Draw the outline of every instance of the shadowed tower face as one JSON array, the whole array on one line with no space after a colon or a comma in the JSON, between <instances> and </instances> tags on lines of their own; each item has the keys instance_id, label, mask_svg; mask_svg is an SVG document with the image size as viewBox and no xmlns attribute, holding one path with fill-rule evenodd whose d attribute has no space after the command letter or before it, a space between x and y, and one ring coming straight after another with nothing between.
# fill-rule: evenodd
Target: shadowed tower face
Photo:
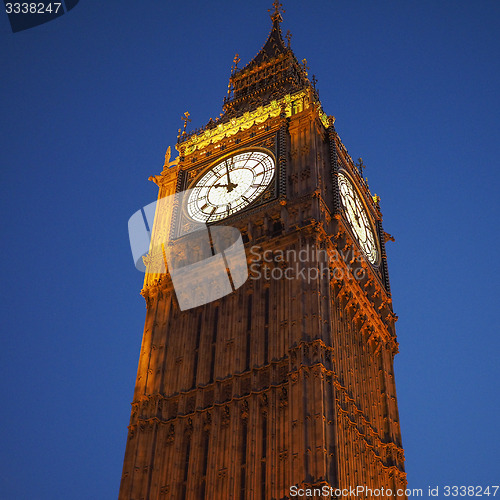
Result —
<instances>
[{"instance_id":1,"label":"shadowed tower face","mask_svg":"<svg viewBox=\"0 0 500 500\"><path fill-rule=\"evenodd\" d=\"M378 197L372 196L362 174L363 163L355 165L334 129L334 118L323 113L313 78L308 77L306 62L300 63L282 36L280 5L275 1L270 36L256 57L240 70L235 59L221 118L192 133L180 132L177 143L178 161L166 161L164 171L153 179L159 185L159 199L189 190L185 207L166 213L157 208L152 239L193 223L208 225L211 233L228 225L241 231L249 270L248 280L228 294L196 307L183 307L172 282L172 267L163 273L152 266L152 251L145 259L148 266L143 290L147 311L120 489L119 499L226 500L280 500L291 497L291 488L346 488L358 486L391 489L394 497L406 484L392 359L398 350L388 277L384 234ZM189 248L181 246L176 262L194 258ZM368 498L362 491L357 498Z\"/></svg>"}]
</instances>

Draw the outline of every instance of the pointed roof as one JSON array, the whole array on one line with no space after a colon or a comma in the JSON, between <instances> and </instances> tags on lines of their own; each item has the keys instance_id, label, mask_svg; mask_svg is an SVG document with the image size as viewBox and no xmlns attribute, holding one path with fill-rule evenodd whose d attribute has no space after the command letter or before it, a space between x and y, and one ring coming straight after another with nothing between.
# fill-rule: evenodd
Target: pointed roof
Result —
<instances>
[{"instance_id":1,"label":"pointed roof","mask_svg":"<svg viewBox=\"0 0 500 500\"><path fill-rule=\"evenodd\" d=\"M260 106L264 106L272 101L281 99L283 96L309 88L316 94L315 85L309 80L307 72L306 61L299 63L290 46L290 39L287 33L287 45L283 39L281 28L283 7L279 1L275 0L273 4L274 9L271 13L272 27L265 43L255 57L243 69L238 69L239 56L236 54L230 76L227 94L224 99L223 112L216 121L210 120L206 127L182 135L179 139L180 143L204 129L213 129L216 125L255 109Z\"/></svg>"},{"instance_id":2,"label":"pointed roof","mask_svg":"<svg viewBox=\"0 0 500 500\"><path fill-rule=\"evenodd\" d=\"M287 48L283 39L280 25L282 21L281 14L278 12L272 16L273 24L267 40L259 52L246 66L237 72L238 73L246 71L265 62L275 58L290 51L292 49Z\"/></svg>"},{"instance_id":3,"label":"pointed roof","mask_svg":"<svg viewBox=\"0 0 500 500\"><path fill-rule=\"evenodd\" d=\"M274 9L271 13L272 27L265 43L255 57L242 69L237 69L236 64L239 58L235 58L235 65L233 66L228 88L228 93L223 106L224 118L228 118L280 98L284 95L312 86L307 75L305 64L301 65L298 61L290 47L290 40L287 35L288 45L284 42L281 30L282 15L284 11L280 2L275 0L273 4Z\"/></svg>"}]
</instances>

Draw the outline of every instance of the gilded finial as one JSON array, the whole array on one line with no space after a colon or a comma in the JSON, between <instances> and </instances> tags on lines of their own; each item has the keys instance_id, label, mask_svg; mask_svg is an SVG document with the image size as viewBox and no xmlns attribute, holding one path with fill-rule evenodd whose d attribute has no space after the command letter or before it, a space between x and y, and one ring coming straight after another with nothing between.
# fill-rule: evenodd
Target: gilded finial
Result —
<instances>
[{"instance_id":1,"label":"gilded finial","mask_svg":"<svg viewBox=\"0 0 500 500\"><path fill-rule=\"evenodd\" d=\"M171 147L169 146L166 151L165 156L165 161L164 166L168 166L169 162L170 162L171 152Z\"/></svg>"},{"instance_id":2,"label":"gilded finial","mask_svg":"<svg viewBox=\"0 0 500 500\"><path fill-rule=\"evenodd\" d=\"M172 161L170 161L171 155L171 148L170 145L167 149L165 156L164 169L166 169L170 168L175 165L177 165L179 161L179 157L178 157Z\"/></svg>"},{"instance_id":3,"label":"gilded finial","mask_svg":"<svg viewBox=\"0 0 500 500\"><path fill-rule=\"evenodd\" d=\"M183 127L183 131L182 133L183 135L186 133L187 123L192 121L189 118L190 114L187 110L181 118L181 119L184 123Z\"/></svg>"},{"instance_id":4,"label":"gilded finial","mask_svg":"<svg viewBox=\"0 0 500 500\"><path fill-rule=\"evenodd\" d=\"M271 18L273 22L282 22L283 20L281 13L287 12L283 9L283 5L278 1L280 0L275 0L273 3L274 10L268 9L268 12L272 12L271 17Z\"/></svg>"},{"instance_id":5,"label":"gilded finial","mask_svg":"<svg viewBox=\"0 0 500 500\"><path fill-rule=\"evenodd\" d=\"M318 82L318 81L315 75L313 75L311 81L311 82L313 86L314 90L316 90L316 85Z\"/></svg>"},{"instance_id":6,"label":"gilded finial","mask_svg":"<svg viewBox=\"0 0 500 500\"><path fill-rule=\"evenodd\" d=\"M306 77L308 73L306 72L310 69L309 68L307 65L307 60L304 58L302 61L302 68L306 75Z\"/></svg>"},{"instance_id":7,"label":"gilded finial","mask_svg":"<svg viewBox=\"0 0 500 500\"><path fill-rule=\"evenodd\" d=\"M231 74L233 74L238 68L238 64L241 60L239 56L240 55L236 53L236 54L233 60L233 64L231 68Z\"/></svg>"},{"instance_id":8,"label":"gilded finial","mask_svg":"<svg viewBox=\"0 0 500 500\"><path fill-rule=\"evenodd\" d=\"M285 37L287 41L287 48L291 49L291 45L292 33L288 29Z\"/></svg>"},{"instance_id":9,"label":"gilded finial","mask_svg":"<svg viewBox=\"0 0 500 500\"><path fill-rule=\"evenodd\" d=\"M356 167L357 167L361 176L362 177L363 177L363 173L366 166L363 162L363 160L360 156L360 158L358 158L358 163L356 163Z\"/></svg>"}]
</instances>

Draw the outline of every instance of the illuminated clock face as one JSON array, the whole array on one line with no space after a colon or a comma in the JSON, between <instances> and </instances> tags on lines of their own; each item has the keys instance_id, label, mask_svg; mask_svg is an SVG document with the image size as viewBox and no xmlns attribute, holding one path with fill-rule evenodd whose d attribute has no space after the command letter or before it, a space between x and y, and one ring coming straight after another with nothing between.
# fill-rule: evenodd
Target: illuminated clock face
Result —
<instances>
[{"instance_id":1,"label":"illuminated clock face","mask_svg":"<svg viewBox=\"0 0 500 500\"><path fill-rule=\"evenodd\" d=\"M271 156L261 151L247 151L225 159L214 166L199 179L193 187L188 199L187 208L190 217L196 221L205 222L214 222L225 218L241 210L257 199L271 183L275 172L275 163Z\"/></svg>"},{"instance_id":2,"label":"illuminated clock face","mask_svg":"<svg viewBox=\"0 0 500 500\"><path fill-rule=\"evenodd\" d=\"M378 261L378 254L373 231L367 214L363 204L360 198L349 179L340 172L338 178L341 201L347 218L363 251L371 263L374 264Z\"/></svg>"}]
</instances>

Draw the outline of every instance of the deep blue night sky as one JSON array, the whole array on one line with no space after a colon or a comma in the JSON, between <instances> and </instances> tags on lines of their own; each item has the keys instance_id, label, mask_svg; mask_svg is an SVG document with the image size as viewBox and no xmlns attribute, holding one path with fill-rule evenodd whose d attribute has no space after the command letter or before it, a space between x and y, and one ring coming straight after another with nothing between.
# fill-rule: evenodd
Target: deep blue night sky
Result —
<instances>
[{"instance_id":1,"label":"deep blue night sky","mask_svg":"<svg viewBox=\"0 0 500 500\"><path fill-rule=\"evenodd\" d=\"M1 108L2 318L1 355L0 500L109 499L117 497L145 313L141 289L143 276L134 267L128 241L127 220L135 211L156 199L157 187L146 178L161 171L166 147L174 145L183 112L189 110L195 128L220 114L233 58L237 51L245 65L260 49L269 33L271 0L189 2L82 0L70 13L41 26L12 35L6 15L0 13ZM380 195L385 229L397 239L388 245L389 268L400 347L396 360L398 397L409 486L427 489L427 485L498 485L499 413L499 227L500 3L496 1L286 0L283 29L293 31L292 46L299 60L307 58L311 74L316 74L323 109L336 117L336 128L353 158L363 157L371 190Z\"/></svg>"}]
</instances>

